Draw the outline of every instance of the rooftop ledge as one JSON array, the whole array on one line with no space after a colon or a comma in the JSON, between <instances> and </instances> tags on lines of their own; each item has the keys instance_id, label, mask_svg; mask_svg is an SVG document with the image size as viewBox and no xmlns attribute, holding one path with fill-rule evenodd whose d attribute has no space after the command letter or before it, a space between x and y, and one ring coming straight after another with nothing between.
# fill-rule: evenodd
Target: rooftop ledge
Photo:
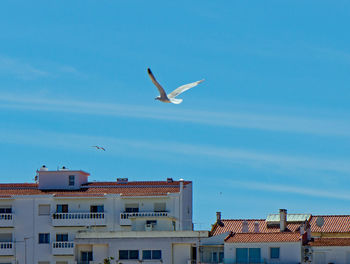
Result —
<instances>
[{"instance_id":1,"label":"rooftop ledge","mask_svg":"<svg viewBox=\"0 0 350 264\"><path fill-rule=\"evenodd\" d=\"M76 234L76 239L86 239L101 238L105 239L112 238L161 238L170 237L177 238L175 237L188 238L205 238L209 236L209 231L150 231L152 232L146 231L121 231L101 232L85 231L81 231Z\"/></svg>"}]
</instances>

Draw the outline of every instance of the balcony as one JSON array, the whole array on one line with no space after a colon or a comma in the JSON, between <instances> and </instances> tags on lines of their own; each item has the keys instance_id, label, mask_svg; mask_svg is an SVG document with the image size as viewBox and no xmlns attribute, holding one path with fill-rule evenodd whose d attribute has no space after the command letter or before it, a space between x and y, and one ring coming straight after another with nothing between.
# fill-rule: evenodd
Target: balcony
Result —
<instances>
[{"instance_id":1,"label":"balcony","mask_svg":"<svg viewBox=\"0 0 350 264\"><path fill-rule=\"evenodd\" d=\"M10 256L14 255L14 243L12 242L0 242L0 256Z\"/></svg>"},{"instance_id":2,"label":"balcony","mask_svg":"<svg viewBox=\"0 0 350 264\"><path fill-rule=\"evenodd\" d=\"M106 224L105 213L95 213L85 212L83 213L56 213L52 214L52 225L55 226L105 226Z\"/></svg>"},{"instance_id":3,"label":"balcony","mask_svg":"<svg viewBox=\"0 0 350 264\"><path fill-rule=\"evenodd\" d=\"M148 218L150 217L154 218L165 217L170 217L169 213L167 212L133 212L127 213L125 212L120 214L120 225L131 225L131 219L136 218L140 218L144 217Z\"/></svg>"},{"instance_id":4,"label":"balcony","mask_svg":"<svg viewBox=\"0 0 350 264\"><path fill-rule=\"evenodd\" d=\"M11 213L3 213L5 214L0 214L0 227L13 227L14 223L14 215Z\"/></svg>"},{"instance_id":5,"label":"balcony","mask_svg":"<svg viewBox=\"0 0 350 264\"><path fill-rule=\"evenodd\" d=\"M64 241L62 241L60 242L57 241L52 243L52 254L55 255L74 255L74 252L75 246L74 242Z\"/></svg>"}]
</instances>

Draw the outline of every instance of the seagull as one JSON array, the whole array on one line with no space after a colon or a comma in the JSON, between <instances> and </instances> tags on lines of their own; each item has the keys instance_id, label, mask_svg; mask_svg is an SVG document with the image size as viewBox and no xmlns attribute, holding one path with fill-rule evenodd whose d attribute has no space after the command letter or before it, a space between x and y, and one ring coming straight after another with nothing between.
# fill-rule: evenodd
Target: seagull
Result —
<instances>
[{"instance_id":1,"label":"seagull","mask_svg":"<svg viewBox=\"0 0 350 264\"><path fill-rule=\"evenodd\" d=\"M154 85L158 88L160 95L155 98L155 100L158 100L165 103L170 103L179 104L184 100L180 99L176 99L175 97L189 89L195 86L204 81L204 79L191 83L183 85L179 87L167 95L162 87L155 78L153 74L150 69L149 67L147 70L150 77Z\"/></svg>"},{"instance_id":2,"label":"seagull","mask_svg":"<svg viewBox=\"0 0 350 264\"><path fill-rule=\"evenodd\" d=\"M105 148L98 146L92 146L90 147L94 147L98 150L102 150L105 151Z\"/></svg>"}]
</instances>

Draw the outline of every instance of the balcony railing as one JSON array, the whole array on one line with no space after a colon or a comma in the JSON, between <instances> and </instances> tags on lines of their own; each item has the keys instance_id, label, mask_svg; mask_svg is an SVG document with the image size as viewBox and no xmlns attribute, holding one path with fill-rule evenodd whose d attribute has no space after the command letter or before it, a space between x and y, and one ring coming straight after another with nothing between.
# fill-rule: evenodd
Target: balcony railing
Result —
<instances>
[{"instance_id":1,"label":"balcony railing","mask_svg":"<svg viewBox=\"0 0 350 264\"><path fill-rule=\"evenodd\" d=\"M0 227L12 227L14 223L13 221L14 219L14 215L11 213L6 213L4 214L0 214Z\"/></svg>"},{"instance_id":2,"label":"balcony railing","mask_svg":"<svg viewBox=\"0 0 350 264\"><path fill-rule=\"evenodd\" d=\"M148 217L153 217L151 218L157 217L155 218L162 217L169 217L169 213L167 212L125 212L120 214L120 225L131 225L131 218Z\"/></svg>"},{"instance_id":3,"label":"balcony railing","mask_svg":"<svg viewBox=\"0 0 350 264\"><path fill-rule=\"evenodd\" d=\"M0 242L0 256L9 256L14 255L14 243L12 242Z\"/></svg>"},{"instance_id":4,"label":"balcony railing","mask_svg":"<svg viewBox=\"0 0 350 264\"><path fill-rule=\"evenodd\" d=\"M74 242L66 241L57 241L52 243L52 254L55 255L74 255L74 250L75 246Z\"/></svg>"},{"instance_id":5,"label":"balcony railing","mask_svg":"<svg viewBox=\"0 0 350 264\"><path fill-rule=\"evenodd\" d=\"M53 226L102 226L106 225L105 213L96 213L84 212L82 213L56 213L52 214L52 222Z\"/></svg>"}]
</instances>

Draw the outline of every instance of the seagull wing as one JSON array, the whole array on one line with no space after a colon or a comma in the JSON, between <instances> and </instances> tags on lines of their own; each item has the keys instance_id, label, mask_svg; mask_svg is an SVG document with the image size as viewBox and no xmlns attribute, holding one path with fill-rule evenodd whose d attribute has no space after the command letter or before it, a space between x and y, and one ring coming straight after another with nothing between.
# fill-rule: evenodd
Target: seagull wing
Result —
<instances>
[{"instance_id":1,"label":"seagull wing","mask_svg":"<svg viewBox=\"0 0 350 264\"><path fill-rule=\"evenodd\" d=\"M162 86L158 83L150 69L149 67L147 70L148 71L148 75L149 75L154 85L158 88L161 98L167 98L167 96Z\"/></svg>"},{"instance_id":2,"label":"seagull wing","mask_svg":"<svg viewBox=\"0 0 350 264\"><path fill-rule=\"evenodd\" d=\"M201 80L199 81L198 81L191 83L183 85L179 87L173 91L169 94L168 95L169 100L170 98L174 98L178 95L186 91L187 90L196 86L200 83L204 81L205 80Z\"/></svg>"},{"instance_id":3,"label":"seagull wing","mask_svg":"<svg viewBox=\"0 0 350 264\"><path fill-rule=\"evenodd\" d=\"M99 148L102 149L104 152L105 150L105 148L101 147Z\"/></svg>"}]
</instances>

